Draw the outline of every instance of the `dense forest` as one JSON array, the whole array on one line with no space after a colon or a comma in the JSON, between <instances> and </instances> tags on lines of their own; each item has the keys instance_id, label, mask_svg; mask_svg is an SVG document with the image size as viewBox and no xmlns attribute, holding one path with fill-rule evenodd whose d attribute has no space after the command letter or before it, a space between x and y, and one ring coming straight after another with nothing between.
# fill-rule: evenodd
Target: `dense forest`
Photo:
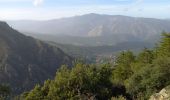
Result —
<instances>
[{"instance_id":1,"label":"dense forest","mask_svg":"<svg viewBox=\"0 0 170 100\"><path fill-rule=\"evenodd\" d=\"M46 80L43 85L37 84L31 91L25 92L14 98L17 100L148 100L152 94L159 92L162 89L170 84L170 44L170 33L163 33L162 38L158 44L152 50L145 48L137 55L132 52L128 50L127 51L123 51L118 55L114 64L108 64L110 63L102 64L86 64L79 62L75 62L74 67L70 67L65 65L62 66L57 70L55 78L52 80ZM0 94L1 98L9 98L10 94L10 89L5 86L0 86Z\"/></svg>"}]
</instances>

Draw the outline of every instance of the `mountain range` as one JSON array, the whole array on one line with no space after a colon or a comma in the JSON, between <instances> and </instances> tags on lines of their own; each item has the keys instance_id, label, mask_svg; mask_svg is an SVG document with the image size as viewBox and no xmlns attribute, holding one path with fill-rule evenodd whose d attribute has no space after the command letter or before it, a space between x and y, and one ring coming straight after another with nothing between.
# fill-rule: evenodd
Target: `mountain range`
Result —
<instances>
[{"instance_id":1,"label":"mountain range","mask_svg":"<svg viewBox=\"0 0 170 100\"><path fill-rule=\"evenodd\" d=\"M0 84L8 84L16 94L32 88L36 85L34 84L39 84L43 83L44 80L48 79L52 79L55 75L56 71L60 66L64 64L69 65L73 64L72 63L73 58L64 53L61 49L55 47L47 44L39 40L33 38L29 36L26 36L17 31L13 29L5 22L0 22Z\"/></svg>"},{"instance_id":2,"label":"mountain range","mask_svg":"<svg viewBox=\"0 0 170 100\"><path fill-rule=\"evenodd\" d=\"M113 45L117 43L131 41L145 41L154 42L159 39L160 33L164 31L166 32L170 32L170 21L166 19L162 19L146 18L133 17L117 15L105 15L97 14L91 13L93 14L88 14L84 15L65 18L57 19L42 21L24 20L14 21L7 21L12 27L22 32L33 36L37 36L44 40L55 41L55 42L64 43L69 43L79 45L99 45Z\"/></svg>"},{"instance_id":3,"label":"mountain range","mask_svg":"<svg viewBox=\"0 0 170 100\"><path fill-rule=\"evenodd\" d=\"M20 93L24 91L28 90L34 87L37 83L41 84L47 79L52 79L55 75L56 71L62 64L71 65L74 59L74 57L81 58L81 57L93 59L93 57L104 55L108 55L109 56L115 52L126 50L136 50L141 49L145 47L152 47L155 42L159 40L160 33L164 31L170 32L170 21L165 19L141 18L132 17L116 15L108 15L90 14L78 16L67 18L57 19L44 21L22 20L18 21L14 21L0 22L0 84L9 84L12 89L16 93Z\"/></svg>"}]
</instances>

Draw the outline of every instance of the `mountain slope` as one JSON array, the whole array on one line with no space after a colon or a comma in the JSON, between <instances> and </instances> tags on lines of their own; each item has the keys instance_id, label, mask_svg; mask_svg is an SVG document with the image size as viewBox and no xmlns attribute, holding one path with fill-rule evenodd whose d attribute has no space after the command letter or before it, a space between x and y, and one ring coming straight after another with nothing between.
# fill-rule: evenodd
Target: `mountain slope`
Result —
<instances>
[{"instance_id":1,"label":"mountain slope","mask_svg":"<svg viewBox=\"0 0 170 100\"><path fill-rule=\"evenodd\" d=\"M63 51L57 48L44 43L31 37L26 36L21 34L7 25L5 22L0 22L0 83L6 83L8 84L12 87L13 91L17 91L18 92L32 88L35 84L40 83L41 83L45 80L54 76L56 71L62 64L66 64L70 65L72 61L72 58L64 53Z\"/></svg>"},{"instance_id":2,"label":"mountain slope","mask_svg":"<svg viewBox=\"0 0 170 100\"><path fill-rule=\"evenodd\" d=\"M111 45L113 46L108 45L102 46L79 46L67 44L61 44L53 42L46 42L49 44L57 47L61 49L65 52L71 56L76 58L78 59L82 59L87 63L105 63L111 61L113 61L116 60L112 57L116 57L119 52L126 50L130 50L134 52L136 53L134 54L137 54L142 50L145 48L153 48L153 45L145 42L123 42L116 45Z\"/></svg>"},{"instance_id":3,"label":"mountain slope","mask_svg":"<svg viewBox=\"0 0 170 100\"><path fill-rule=\"evenodd\" d=\"M117 34L130 34L136 36L146 36L150 35L157 34L163 31L170 31L170 22L169 20L165 20L149 18L138 18L125 16L115 15L106 15L92 14L88 14L86 15L78 16L67 18L58 19L45 21L21 21L8 21L9 24L18 30L28 32L41 33L60 34L75 36L101 36Z\"/></svg>"},{"instance_id":4,"label":"mountain slope","mask_svg":"<svg viewBox=\"0 0 170 100\"><path fill-rule=\"evenodd\" d=\"M107 45L103 46L78 46L66 44L60 44L53 42L46 42L52 45L62 49L62 50L68 54L72 55L70 56L79 57L92 57L100 55L108 55L106 54L110 55L116 52L119 52L125 50L137 50L145 48L152 48L152 44L148 44L144 42L130 42L120 43L116 45L112 46Z\"/></svg>"},{"instance_id":5,"label":"mountain slope","mask_svg":"<svg viewBox=\"0 0 170 100\"><path fill-rule=\"evenodd\" d=\"M86 14L88 15L77 16L68 18L56 19L55 20L39 21L24 20L16 21L8 21L9 24L16 29L27 34L30 33L29 35L37 37L40 39L49 41L53 41L59 43L64 43L69 44L98 46L105 45L114 45L118 43L130 41L143 41L141 42L145 41L154 43L158 41L159 39L160 33L164 31L169 32L170 32L170 21L168 20L149 18L141 18L124 16L116 15L108 15L90 14Z\"/></svg>"}]
</instances>

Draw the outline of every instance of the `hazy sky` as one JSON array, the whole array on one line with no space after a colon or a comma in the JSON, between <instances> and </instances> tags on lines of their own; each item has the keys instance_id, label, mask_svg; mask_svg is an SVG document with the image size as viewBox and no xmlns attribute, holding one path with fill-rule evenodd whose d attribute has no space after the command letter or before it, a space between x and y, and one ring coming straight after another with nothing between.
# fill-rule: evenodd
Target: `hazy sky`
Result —
<instances>
[{"instance_id":1,"label":"hazy sky","mask_svg":"<svg viewBox=\"0 0 170 100\"><path fill-rule=\"evenodd\" d=\"M170 18L170 0L0 0L0 20L9 20L28 19L43 20L59 18L85 14L90 13L108 14L113 15L125 15L138 17L142 17L163 18Z\"/></svg>"}]
</instances>

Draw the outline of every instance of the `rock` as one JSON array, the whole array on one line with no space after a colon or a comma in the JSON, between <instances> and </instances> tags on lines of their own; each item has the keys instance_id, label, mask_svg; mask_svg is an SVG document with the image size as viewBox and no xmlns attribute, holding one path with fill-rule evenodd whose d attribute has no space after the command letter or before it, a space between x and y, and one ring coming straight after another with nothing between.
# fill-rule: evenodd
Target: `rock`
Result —
<instances>
[{"instance_id":1,"label":"rock","mask_svg":"<svg viewBox=\"0 0 170 100\"><path fill-rule=\"evenodd\" d=\"M162 89L159 93L155 93L155 94L151 96L149 100L170 100L170 86L165 87L167 88Z\"/></svg>"}]
</instances>

